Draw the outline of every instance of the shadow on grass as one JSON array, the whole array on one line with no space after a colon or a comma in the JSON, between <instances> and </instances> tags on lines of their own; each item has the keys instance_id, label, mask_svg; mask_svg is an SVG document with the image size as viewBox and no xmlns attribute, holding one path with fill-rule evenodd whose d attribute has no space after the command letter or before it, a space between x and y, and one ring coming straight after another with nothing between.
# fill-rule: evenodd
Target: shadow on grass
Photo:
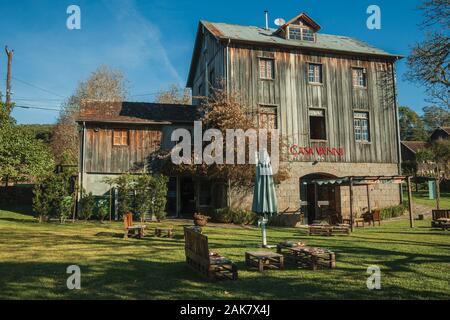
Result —
<instances>
[{"instance_id":1,"label":"shadow on grass","mask_svg":"<svg viewBox=\"0 0 450 320\"><path fill-rule=\"evenodd\" d=\"M82 275L81 290L68 290L66 286L67 276L66 269L69 264L57 263L11 263L1 263L0 274L5 275L0 286L0 298L5 299L112 299L243 299L251 297L253 299L385 299L389 298L414 299L418 298L435 299L447 298L441 292L432 290L424 291L389 285L383 286L383 290L373 291L366 289L365 282L366 278L359 268L344 270L324 270L320 271L300 270L294 274L288 271L276 271L263 274L245 271L239 263L240 280L234 281L207 282L194 272L190 270L184 262L154 262L135 259L129 259L122 262L104 262L100 265L80 265Z\"/></svg>"}]
</instances>

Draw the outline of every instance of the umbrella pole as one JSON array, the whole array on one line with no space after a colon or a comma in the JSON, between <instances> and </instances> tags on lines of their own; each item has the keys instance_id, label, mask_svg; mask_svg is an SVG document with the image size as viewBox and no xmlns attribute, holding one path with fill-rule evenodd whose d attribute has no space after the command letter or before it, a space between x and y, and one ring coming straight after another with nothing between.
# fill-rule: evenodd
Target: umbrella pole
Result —
<instances>
[{"instance_id":1,"label":"umbrella pole","mask_svg":"<svg viewBox=\"0 0 450 320\"><path fill-rule=\"evenodd\" d=\"M267 241L266 228L266 224L267 220L265 215L261 218L260 222L262 234L262 247L265 248L267 247Z\"/></svg>"}]
</instances>

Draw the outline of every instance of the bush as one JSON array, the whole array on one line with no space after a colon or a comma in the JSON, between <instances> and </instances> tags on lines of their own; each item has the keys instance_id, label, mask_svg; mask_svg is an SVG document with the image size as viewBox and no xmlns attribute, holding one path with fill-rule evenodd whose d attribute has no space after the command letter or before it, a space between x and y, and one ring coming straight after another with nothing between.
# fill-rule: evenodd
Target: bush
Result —
<instances>
[{"instance_id":1,"label":"bush","mask_svg":"<svg viewBox=\"0 0 450 320\"><path fill-rule=\"evenodd\" d=\"M101 199L97 201L95 207L95 215L97 219L101 222L103 222L105 218L109 215L109 201L105 199Z\"/></svg>"},{"instance_id":2,"label":"bush","mask_svg":"<svg viewBox=\"0 0 450 320\"><path fill-rule=\"evenodd\" d=\"M381 209L381 219L384 220L385 220L401 216L404 214L407 209L407 205L404 203L396 206L394 206L388 207Z\"/></svg>"},{"instance_id":3,"label":"bush","mask_svg":"<svg viewBox=\"0 0 450 320\"><path fill-rule=\"evenodd\" d=\"M73 203L73 199L71 196L67 196L63 198L61 204L61 210L59 216L60 221L61 223L65 223L66 221L70 216L72 212Z\"/></svg>"},{"instance_id":4,"label":"bush","mask_svg":"<svg viewBox=\"0 0 450 320\"><path fill-rule=\"evenodd\" d=\"M34 187L33 192L33 210L41 222L46 221L50 218L55 218L57 217L61 219L67 213L64 201L65 197L70 196L70 176L63 173L60 174L50 173L38 179L38 181Z\"/></svg>"},{"instance_id":5,"label":"bush","mask_svg":"<svg viewBox=\"0 0 450 320\"><path fill-rule=\"evenodd\" d=\"M253 212L242 209L225 208L221 208L216 210L211 214L213 221L220 223L231 223L240 225L244 225L253 224L257 220L257 216Z\"/></svg>"},{"instance_id":6,"label":"bush","mask_svg":"<svg viewBox=\"0 0 450 320\"><path fill-rule=\"evenodd\" d=\"M104 181L111 185L116 185L118 189L118 204L119 214L122 216L129 212L136 210L135 214L142 218L148 213L152 214L159 220L164 219L166 215L165 209L166 205L167 187L168 178L162 175L151 175L149 174L133 175L126 173L114 179L105 179ZM134 205L133 204L133 198L132 194L135 194Z\"/></svg>"},{"instance_id":7,"label":"bush","mask_svg":"<svg viewBox=\"0 0 450 320\"><path fill-rule=\"evenodd\" d=\"M90 219L94 212L95 206L95 199L92 193L87 194L83 192L83 195L80 201L80 205L79 218L86 220Z\"/></svg>"}]
</instances>

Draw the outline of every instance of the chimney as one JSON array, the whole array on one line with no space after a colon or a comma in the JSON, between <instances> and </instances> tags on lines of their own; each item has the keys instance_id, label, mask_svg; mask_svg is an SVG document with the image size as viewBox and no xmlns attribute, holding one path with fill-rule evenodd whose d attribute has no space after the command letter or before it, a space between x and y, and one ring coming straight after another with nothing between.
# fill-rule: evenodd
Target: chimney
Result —
<instances>
[{"instance_id":1,"label":"chimney","mask_svg":"<svg viewBox=\"0 0 450 320\"><path fill-rule=\"evenodd\" d=\"M265 15L265 29L268 30L269 30L269 22L268 18L269 20L268 13L269 13L268 10L266 10L264 11Z\"/></svg>"}]
</instances>

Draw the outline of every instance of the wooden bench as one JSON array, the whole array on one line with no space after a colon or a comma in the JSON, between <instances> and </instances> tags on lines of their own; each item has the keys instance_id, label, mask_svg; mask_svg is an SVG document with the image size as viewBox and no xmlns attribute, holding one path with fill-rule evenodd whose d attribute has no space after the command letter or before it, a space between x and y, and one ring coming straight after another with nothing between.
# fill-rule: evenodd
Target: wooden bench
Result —
<instances>
[{"instance_id":1,"label":"wooden bench","mask_svg":"<svg viewBox=\"0 0 450 320\"><path fill-rule=\"evenodd\" d=\"M320 268L335 268L336 264L335 253L329 250L320 248L301 246L290 247L279 244L277 247L277 253L283 254L288 261L292 261L299 267L307 267L316 270Z\"/></svg>"},{"instance_id":2,"label":"wooden bench","mask_svg":"<svg viewBox=\"0 0 450 320\"><path fill-rule=\"evenodd\" d=\"M131 236L134 237L141 239L145 236L145 231L146 225L133 225L133 219L132 214L131 212L124 215L124 239L126 239Z\"/></svg>"},{"instance_id":3,"label":"wooden bench","mask_svg":"<svg viewBox=\"0 0 450 320\"><path fill-rule=\"evenodd\" d=\"M443 225L450 223L450 210L432 210L432 220L431 224L432 228L442 228L442 224Z\"/></svg>"},{"instance_id":4,"label":"wooden bench","mask_svg":"<svg viewBox=\"0 0 450 320\"><path fill-rule=\"evenodd\" d=\"M238 274L237 266L228 259L216 253L210 252L208 246L208 237L197 232L191 228L185 226L184 230L185 242L185 249L186 261L189 267L198 272L204 277L209 280L222 279L220 278L226 279L237 280Z\"/></svg>"},{"instance_id":5,"label":"wooden bench","mask_svg":"<svg viewBox=\"0 0 450 320\"><path fill-rule=\"evenodd\" d=\"M338 225L310 225L308 228L308 235L311 236L317 235L320 236L331 236L339 234L342 235L350 235L350 226L345 224L340 224Z\"/></svg>"}]
</instances>

